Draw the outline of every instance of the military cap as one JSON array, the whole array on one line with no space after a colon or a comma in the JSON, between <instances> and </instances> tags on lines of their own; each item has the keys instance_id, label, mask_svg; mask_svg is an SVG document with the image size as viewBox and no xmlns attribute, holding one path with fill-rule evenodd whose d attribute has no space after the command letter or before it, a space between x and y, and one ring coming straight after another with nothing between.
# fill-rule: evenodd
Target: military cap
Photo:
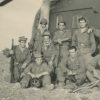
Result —
<instances>
[{"instance_id":1,"label":"military cap","mask_svg":"<svg viewBox=\"0 0 100 100\"><path fill-rule=\"evenodd\" d=\"M63 20L62 20L58 22L58 26L60 23L64 23L65 26L66 24L67 23Z\"/></svg>"},{"instance_id":2,"label":"military cap","mask_svg":"<svg viewBox=\"0 0 100 100\"><path fill-rule=\"evenodd\" d=\"M42 24L46 25L47 23L47 19L43 18L40 20L40 24Z\"/></svg>"},{"instance_id":3,"label":"military cap","mask_svg":"<svg viewBox=\"0 0 100 100\"><path fill-rule=\"evenodd\" d=\"M49 36L50 38L50 32L49 31L45 31L43 35L44 36Z\"/></svg>"},{"instance_id":4,"label":"military cap","mask_svg":"<svg viewBox=\"0 0 100 100\"><path fill-rule=\"evenodd\" d=\"M35 58L41 58L42 56L42 54L38 52L35 52L33 53Z\"/></svg>"},{"instance_id":5,"label":"military cap","mask_svg":"<svg viewBox=\"0 0 100 100\"><path fill-rule=\"evenodd\" d=\"M26 43L27 39L25 36L21 36L20 38L19 36L19 42L24 41L25 41Z\"/></svg>"},{"instance_id":6,"label":"military cap","mask_svg":"<svg viewBox=\"0 0 100 100\"><path fill-rule=\"evenodd\" d=\"M59 16L58 24L59 26L59 23L64 23L66 26L66 23L62 16Z\"/></svg>"}]
</instances>

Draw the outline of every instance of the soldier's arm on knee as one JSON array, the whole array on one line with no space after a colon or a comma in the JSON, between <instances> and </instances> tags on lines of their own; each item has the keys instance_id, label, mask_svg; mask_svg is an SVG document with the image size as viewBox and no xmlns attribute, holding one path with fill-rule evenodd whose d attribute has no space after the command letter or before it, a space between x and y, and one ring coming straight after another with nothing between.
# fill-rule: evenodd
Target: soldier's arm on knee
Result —
<instances>
[{"instance_id":1,"label":"soldier's arm on knee","mask_svg":"<svg viewBox=\"0 0 100 100\"><path fill-rule=\"evenodd\" d=\"M43 72L41 73L36 75L37 78L39 78L46 75L49 75L49 72Z\"/></svg>"}]
</instances>

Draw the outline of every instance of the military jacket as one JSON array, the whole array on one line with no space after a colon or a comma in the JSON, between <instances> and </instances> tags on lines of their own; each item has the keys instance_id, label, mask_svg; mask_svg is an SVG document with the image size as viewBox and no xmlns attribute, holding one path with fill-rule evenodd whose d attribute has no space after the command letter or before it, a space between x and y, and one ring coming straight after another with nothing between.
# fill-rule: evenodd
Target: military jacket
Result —
<instances>
[{"instance_id":1,"label":"military jacket","mask_svg":"<svg viewBox=\"0 0 100 100\"><path fill-rule=\"evenodd\" d=\"M14 59L15 63L17 63L21 64L25 62L28 63L31 61L31 57L30 52L26 46L25 49L22 51L19 46L16 46L15 50L14 51L14 57L15 61Z\"/></svg>"},{"instance_id":2,"label":"military jacket","mask_svg":"<svg viewBox=\"0 0 100 100\"><path fill-rule=\"evenodd\" d=\"M63 39L67 38L71 39L71 32L69 30L65 30L61 31L59 30L55 32L54 35L53 40L54 42L58 40L59 39L63 40ZM69 47L70 43L71 42L65 42L67 41L63 42L62 46L65 47Z\"/></svg>"},{"instance_id":3,"label":"military jacket","mask_svg":"<svg viewBox=\"0 0 100 100\"><path fill-rule=\"evenodd\" d=\"M66 68L78 74L84 73L86 70L86 68L84 60L81 56L76 56L74 61L73 62L69 56L69 58L66 62Z\"/></svg>"},{"instance_id":4,"label":"military jacket","mask_svg":"<svg viewBox=\"0 0 100 100\"><path fill-rule=\"evenodd\" d=\"M56 49L53 44L52 42L49 47L48 47L46 51L43 45L42 47L42 51L44 58L44 60L45 58L48 63L50 61L53 56L54 58L57 57L57 53Z\"/></svg>"},{"instance_id":5,"label":"military jacket","mask_svg":"<svg viewBox=\"0 0 100 100\"><path fill-rule=\"evenodd\" d=\"M77 29L73 35L72 40L72 45L77 47L78 49L78 51L79 49L81 53L90 53L88 52L93 53L94 53L96 49L96 44L94 36L94 33L88 33L87 29L84 33L81 33L80 29L78 29L78 31Z\"/></svg>"}]
</instances>

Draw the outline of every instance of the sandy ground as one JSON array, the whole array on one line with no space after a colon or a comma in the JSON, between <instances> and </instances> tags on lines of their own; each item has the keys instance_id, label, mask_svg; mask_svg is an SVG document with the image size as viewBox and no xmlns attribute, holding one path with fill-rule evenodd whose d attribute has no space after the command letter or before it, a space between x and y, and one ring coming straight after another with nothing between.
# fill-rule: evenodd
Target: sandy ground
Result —
<instances>
[{"instance_id":1,"label":"sandy ground","mask_svg":"<svg viewBox=\"0 0 100 100\"><path fill-rule=\"evenodd\" d=\"M36 90L33 88L26 89L22 89L19 84L20 83L13 84L9 83L10 78L9 67L9 59L8 59L3 55L0 53L0 100L100 100L100 91L99 91L96 89L90 90L83 92L82 91L79 93L68 93L68 90L66 89L55 89L50 91L41 89L42 90Z\"/></svg>"}]
</instances>

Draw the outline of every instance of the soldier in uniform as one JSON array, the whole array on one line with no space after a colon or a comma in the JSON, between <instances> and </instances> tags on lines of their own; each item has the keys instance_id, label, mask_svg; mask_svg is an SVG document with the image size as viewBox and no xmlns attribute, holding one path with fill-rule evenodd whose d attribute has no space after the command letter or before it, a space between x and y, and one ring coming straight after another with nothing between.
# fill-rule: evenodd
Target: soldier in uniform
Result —
<instances>
[{"instance_id":1,"label":"soldier in uniform","mask_svg":"<svg viewBox=\"0 0 100 100\"><path fill-rule=\"evenodd\" d=\"M87 64L87 68L89 63L93 57L92 56L95 52L96 48L96 44L94 36L94 32L93 34L94 31L91 31L89 27L88 28L88 24L86 18L82 17L81 16L78 20L78 21L80 28L75 31L72 38L72 45L77 47L79 53L85 58L85 63Z\"/></svg>"},{"instance_id":2,"label":"soldier in uniform","mask_svg":"<svg viewBox=\"0 0 100 100\"><path fill-rule=\"evenodd\" d=\"M46 31L43 36L43 41L42 50L41 50L45 61L46 61L49 66L51 70L51 77L53 82L55 82L56 76L55 75L55 71L57 66L58 58L57 50L54 45L51 39L51 36L49 31Z\"/></svg>"},{"instance_id":3,"label":"soldier in uniform","mask_svg":"<svg viewBox=\"0 0 100 100\"><path fill-rule=\"evenodd\" d=\"M43 41L42 50L41 51L46 62L47 62L51 69L53 68L53 64L56 68L57 66L57 51L51 39L50 32L48 31L46 31L43 36Z\"/></svg>"},{"instance_id":4,"label":"soldier in uniform","mask_svg":"<svg viewBox=\"0 0 100 100\"><path fill-rule=\"evenodd\" d=\"M71 34L70 30L67 30L66 27L66 23L62 20L61 19L58 23L58 30L54 33L53 40L54 43L56 48L57 48L59 58L58 56L58 60L59 64L56 66L61 67L63 67L65 65L66 61L67 57L68 59L68 54L69 54L68 50L71 44Z\"/></svg>"},{"instance_id":5,"label":"soldier in uniform","mask_svg":"<svg viewBox=\"0 0 100 100\"><path fill-rule=\"evenodd\" d=\"M40 23L39 27L34 33L32 36L31 40L29 44L32 48L33 46L33 48L35 51L39 51L40 53L41 47L42 43L41 45L42 41L42 37L45 31L47 31L47 20L44 18L43 17L40 21Z\"/></svg>"},{"instance_id":6,"label":"soldier in uniform","mask_svg":"<svg viewBox=\"0 0 100 100\"><path fill-rule=\"evenodd\" d=\"M20 76L23 71L27 66L31 60L31 56L29 51L27 47L26 48L26 44L27 38L26 39L24 36L20 37L19 38L19 45L15 47L13 51L11 49L10 54L13 55L14 59L14 66L13 70L14 80L15 82L19 82L21 77Z\"/></svg>"},{"instance_id":7,"label":"soldier in uniform","mask_svg":"<svg viewBox=\"0 0 100 100\"><path fill-rule=\"evenodd\" d=\"M69 58L68 59L66 58L67 59L66 62L65 66L58 67L57 72L58 86L58 87L62 87L65 86L65 82L66 84L66 86L72 83L75 84L71 86L72 89L72 86L79 86L83 84L86 78L86 70L84 60L81 55L80 57L77 52L76 47L73 46L69 48Z\"/></svg>"},{"instance_id":8,"label":"soldier in uniform","mask_svg":"<svg viewBox=\"0 0 100 100\"><path fill-rule=\"evenodd\" d=\"M36 61L29 64L29 65L25 70L22 76L23 76L21 82L20 82L22 87L25 88L29 88L27 87L32 86L37 88L40 86L36 87L38 86L36 84L32 85L32 81L33 83L35 78L36 80L36 78L41 81L43 87L47 89L53 89L53 85L51 84L50 71L49 67L48 66L44 61L43 63L43 59L41 54L37 52L34 53L35 60Z\"/></svg>"}]
</instances>

